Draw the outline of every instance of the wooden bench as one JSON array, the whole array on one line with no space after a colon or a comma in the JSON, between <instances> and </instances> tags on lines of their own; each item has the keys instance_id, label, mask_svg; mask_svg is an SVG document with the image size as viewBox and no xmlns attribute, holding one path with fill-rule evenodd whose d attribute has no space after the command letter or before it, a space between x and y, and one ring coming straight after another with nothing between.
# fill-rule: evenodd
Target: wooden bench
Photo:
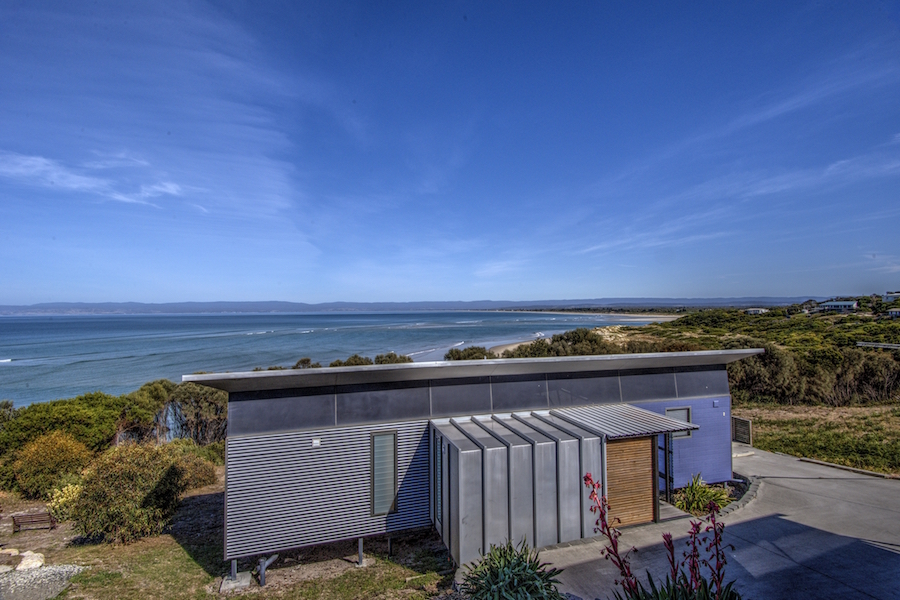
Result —
<instances>
[{"instance_id":1,"label":"wooden bench","mask_svg":"<svg viewBox=\"0 0 900 600\"><path fill-rule=\"evenodd\" d=\"M39 513L32 513L12 516L13 522L13 533L20 531L24 528L29 529L50 528L51 530L56 528L57 522L49 512L41 512Z\"/></svg>"}]
</instances>

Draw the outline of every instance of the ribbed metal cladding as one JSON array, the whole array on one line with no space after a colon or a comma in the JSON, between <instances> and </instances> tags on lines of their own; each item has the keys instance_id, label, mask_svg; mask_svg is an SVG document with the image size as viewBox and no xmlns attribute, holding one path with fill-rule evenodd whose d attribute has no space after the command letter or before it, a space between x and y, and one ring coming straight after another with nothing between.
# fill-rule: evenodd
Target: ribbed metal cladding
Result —
<instances>
[{"instance_id":1,"label":"ribbed metal cladding","mask_svg":"<svg viewBox=\"0 0 900 600\"><path fill-rule=\"evenodd\" d=\"M429 452L427 432L428 420L323 430L230 438L227 443L227 475L225 529L225 560L292 548L430 525L429 506ZM373 433L397 432L397 511L384 515L373 516L371 469Z\"/></svg>"},{"instance_id":2,"label":"ribbed metal cladding","mask_svg":"<svg viewBox=\"0 0 900 600\"><path fill-rule=\"evenodd\" d=\"M698 429L698 426L671 418L626 404L611 404L550 410L551 414L580 426L584 426L603 434L609 439L619 439L648 436L663 433Z\"/></svg>"}]
</instances>

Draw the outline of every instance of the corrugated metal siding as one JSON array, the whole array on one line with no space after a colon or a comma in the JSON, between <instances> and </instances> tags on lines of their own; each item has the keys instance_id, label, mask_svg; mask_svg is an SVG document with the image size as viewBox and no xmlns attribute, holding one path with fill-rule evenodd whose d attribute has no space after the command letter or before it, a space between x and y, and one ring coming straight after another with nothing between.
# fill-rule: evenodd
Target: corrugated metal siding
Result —
<instances>
[{"instance_id":1,"label":"corrugated metal siding","mask_svg":"<svg viewBox=\"0 0 900 600\"><path fill-rule=\"evenodd\" d=\"M696 429L697 425L690 425L657 413L625 404L599 405L550 410L550 414L555 415L574 423L589 427L606 435L608 439L615 439L646 436L675 431L682 431Z\"/></svg>"},{"instance_id":2,"label":"corrugated metal siding","mask_svg":"<svg viewBox=\"0 0 900 600\"><path fill-rule=\"evenodd\" d=\"M628 525L653 521L654 515L653 455L655 438L648 437L611 441L607 445L608 456L607 461L608 500L610 505L609 513L611 518L619 520L618 525Z\"/></svg>"},{"instance_id":3,"label":"corrugated metal siding","mask_svg":"<svg viewBox=\"0 0 900 600\"><path fill-rule=\"evenodd\" d=\"M225 560L285 549L430 525L429 508L429 453L427 432L428 420L324 430L230 438L227 445L227 467ZM396 512L372 517L371 480L371 434L381 431L397 431L398 491ZM313 439L319 439L319 447L313 447Z\"/></svg>"}]
</instances>

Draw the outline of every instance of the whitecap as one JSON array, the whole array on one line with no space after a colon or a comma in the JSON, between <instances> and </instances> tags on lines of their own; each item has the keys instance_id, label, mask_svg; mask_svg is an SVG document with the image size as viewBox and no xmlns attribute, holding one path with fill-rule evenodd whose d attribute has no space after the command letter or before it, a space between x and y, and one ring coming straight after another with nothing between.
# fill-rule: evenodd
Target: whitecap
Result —
<instances>
[{"instance_id":1,"label":"whitecap","mask_svg":"<svg viewBox=\"0 0 900 600\"><path fill-rule=\"evenodd\" d=\"M12 359L0 359L0 363L7 363L12 362Z\"/></svg>"}]
</instances>

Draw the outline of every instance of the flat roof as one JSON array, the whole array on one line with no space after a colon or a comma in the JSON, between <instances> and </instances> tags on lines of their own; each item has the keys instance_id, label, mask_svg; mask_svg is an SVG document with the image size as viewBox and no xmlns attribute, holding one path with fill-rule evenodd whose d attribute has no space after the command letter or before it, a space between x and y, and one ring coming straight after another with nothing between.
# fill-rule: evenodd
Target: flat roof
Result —
<instances>
[{"instance_id":1,"label":"flat roof","mask_svg":"<svg viewBox=\"0 0 900 600\"><path fill-rule=\"evenodd\" d=\"M183 375L182 381L202 384L229 392L240 392L412 381L462 379L462 378L613 371L714 366L722 365L765 352L760 348L749 349L604 355L560 357L448 361L308 369L285 369L281 370Z\"/></svg>"}]
</instances>

